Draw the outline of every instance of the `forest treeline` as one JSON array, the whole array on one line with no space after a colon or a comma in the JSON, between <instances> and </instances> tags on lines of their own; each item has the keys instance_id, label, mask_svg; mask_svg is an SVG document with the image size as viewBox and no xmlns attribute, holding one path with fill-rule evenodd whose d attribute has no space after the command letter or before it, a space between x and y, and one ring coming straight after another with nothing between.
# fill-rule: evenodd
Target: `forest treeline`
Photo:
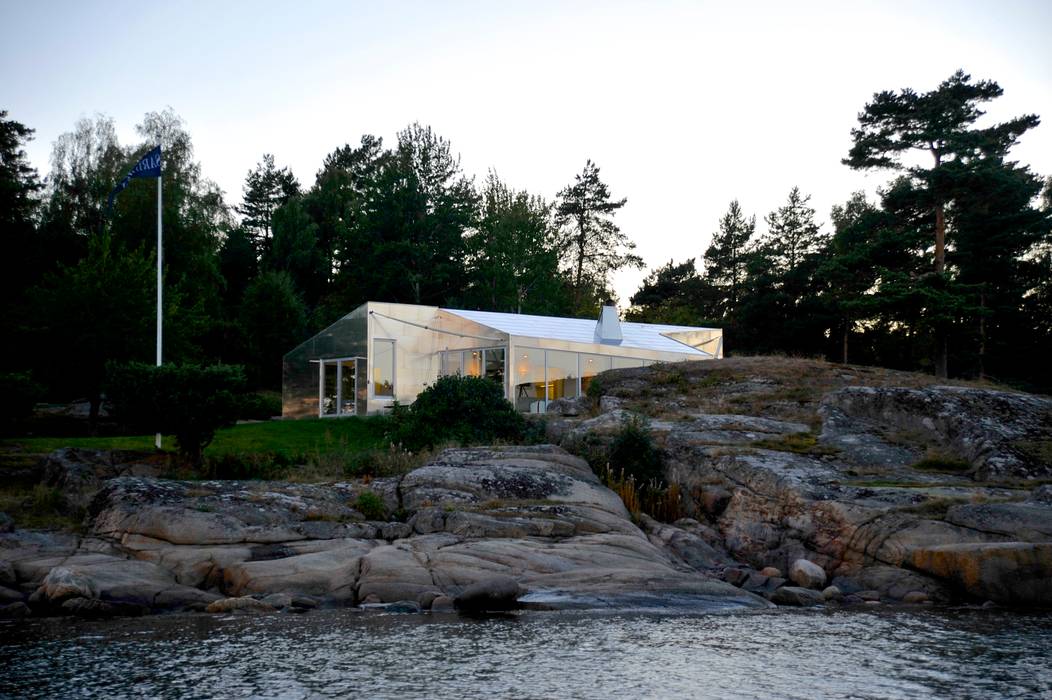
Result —
<instances>
[{"instance_id":1,"label":"forest treeline","mask_svg":"<svg viewBox=\"0 0 1052 700\"><path fill-rule=\"evenodd\" d=\"M247 172L240 205L232 206L195 159L191 138L180 118L170 110L145 115L135 144L120 144L111 118L82 119L54 142L49 174L41 178L23 153L33 130L0 111L0 224L9 253L2 256L3 373L29 375L53 400L100 396L107 362L153 358L156 181L134 179L108 211L107 195L143 154L159 143L163 149L165 317L166 361L242 364L255 388L278 388L283 353L368 299L540 314L594 316L616 270L644 265L615 219L627 199L613 195L591 160L551 198L517 189L492 171L478 182L464 173L450 143L425 125L411 124L389 144L371 134L335 149L323 160L312 183L305 185L268 153ZM628 319L725 327L727 353L783 352L962 376L988 376L1042 391L1052 387L1052 204L1047 183L1008 155L1021 134L1039 123L1034 115L987 127L977 127L982 105L1002 94L997 84L957 73L932 92L880 92L862 109L845 166L888 171L890 177L874 202L857 193L820 221L803 190L793 187L784 205L763 217L763 226L735 200L712 229L711 245L701 250L707 229L698 222L699 256L653 270L631 300Z\"/></svg>"}]
</instances>

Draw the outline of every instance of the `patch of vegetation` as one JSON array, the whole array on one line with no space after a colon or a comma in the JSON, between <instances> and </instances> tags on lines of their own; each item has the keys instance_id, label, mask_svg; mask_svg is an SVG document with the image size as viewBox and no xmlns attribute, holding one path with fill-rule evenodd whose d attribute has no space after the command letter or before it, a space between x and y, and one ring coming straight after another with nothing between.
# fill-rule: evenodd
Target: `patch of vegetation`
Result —
<instances>
[{"instance_id":1,"label":"patch of vegetation","mask_svg":"<svg viewBox=\"0 0 1052 700\"><path fill-rule=\"evenodd\" d=\"M240 395L245 383L244 373L240 366L217 365L169 364L160 366L132 362L119 364L113 362L107 366L107 390L117 421L135 430L173 435L180 454L195 466L202 464L204 449L213 439L218 428L234 423L238 415Z\"/></svg>"},{"instance_id":2,"label":"patch of vegetation","mask_svg":"<svg viewBox=\"0 0 1052 700\"><path fill-rule=\"evenodd\" d=\"M282 409L280 392L260 390L256 392L246 393L239 397L237 415L239 420L258 420L265 421L275 417L281 416Z\"/></svg>"},{"instance_id":3,"label":"patch of vegetation","mask_svg":"<svg viewBox=\"0 0 1052 700\"><path fill-rule=\"evenodd\" d=\"M43 394L43 387L34 382L29 373L0 373L0 395L3 399L0 403L0 435L15 434L31 416L35 404Z\"/></svg>"},{"instance_id":4,"label":"patch of vegetation","mask_svg":"<svg viewBox=\"0 0 1052 700\"><path fill-rule=\"evenodd\" d=\"M940 520L944 519L950 507L970 502L969 499L964 497L937 497L928 499L915 505L899 508L899 512L914 514L926 519L935 520Z\"/></svg>"},{"instance_id":5,"label":"patch of vegetation","mask_svg":"<svg viewBox=\"0 0 1052 700\"><path fill-rule=\"evenodd\" d=\"M392 444L386 449L373 449L359 452L348 455L343 465L343 475L354 478L395 476L405 474L422 465L430 455L428 451L412 453L402 449L396 445Z\"/></svg>"},{"instance_id":6,"label":"patch of vegetation","mask_svg":"<svg viewBox=\"0 0 1052 700\"><path fill-rule=\"evenodd\" d=\"M219 456L206 458L201 470L201 477L205 479L228 480L276 480L285 479L296 466L295 461L285 454L270 452L243 452L239 453L225 453Z\"/></svg>"},{"instance_id":7,"label":"patch of vegetation","mask_svg":"<svg viewBox=\"0 0 1052 700\"><path fill-rule=\"evenodd\" d=\"M5 484L0 490L0 511L10 516L17 527L31 529L61 530L79 532L83 527L84 512L80 509L71 509L60 491L56 488L40 484L30 486L14 484Z\"/></svg>"},{"instance_id":8,"label":"patch of vegetation","mask_svg":"<svg viewBox=\"0 0 1052 700\"><path fill-rule=\"evenodd\" d=\"M397 407L392 414L393 427L390 441L413 451L423 448L431 448L446 442L455 442L463 445L492 443L497 441L520 442L525 434L525 419L504 396L500 385L486 378L449 375L440 378L418 395L411 407Z\"/></svg>"},{"instance_id":9,"label":"patch of vegetation","mask_svg":"<svg viewBox=\"0 0 1052 700\"><path fill-rule=\"evenodd\" d=\"M378 495L371 491L366 490L361 492L355 502L354 506L367 520L378 521L386 519L386 511L382 499Z\"/></svg>"},{"instance_id":10,"label":"patch of vegetation","mask_svg":"<svg viewBox=\"0 0 1052 700\"><path fill-rule=\"evenodd\" d=\"M586 389L586 396L587 396L597 403L604 394L606 389L604 380L601 374L592 378L589 382Z\"/></svg>"},{"instance_id":11,"label":"patch of vegetation","mask_svg":"<svg viewBox=\"0 0 1052 700\"><path fill-rule=\"evenodd\" d=\"M1042 439L1040 440L1019 441L1014 445L1022 455L1040 464L1052 465L1052 439Z\"/></svg>"},{"instance_id":12,"label":"patch of vegetation","mask_svg":"<svg viewBox=\"0 0 1052 700\"><path fill-rule=\"evenodd\" d=\"M970 462L955 455L935 450L929 450L925 457L911 465L912 468L922 471L961 474L965 473L971 470L973 466Z\"/></svg>"},{"instance_id":13,"label":"patch of vegetation","mask_svg":"<svg viewBox=\"0 0 1052 700\"><path fill-rule=\"evenodd\" d=\"M656 447L646 424L639 420L628 420L615 435L610 445L607 462L611 468L634 480L638 483L655 482L664 483L663 461L660 452Z\"/></svg>"},{"instance_id":14,"label":"patch of vegetation","mask_svg":"<svg viewBox=\"0 0 1052 700\"><path fill-rule=\"evenodd\" d=\"M819 445L817 436L813 433L791 433L775 438L766 439L753 442L751 446L755 448L781 451L816 456L837 454L838 449Z\"/></svg>"}]
</instances>

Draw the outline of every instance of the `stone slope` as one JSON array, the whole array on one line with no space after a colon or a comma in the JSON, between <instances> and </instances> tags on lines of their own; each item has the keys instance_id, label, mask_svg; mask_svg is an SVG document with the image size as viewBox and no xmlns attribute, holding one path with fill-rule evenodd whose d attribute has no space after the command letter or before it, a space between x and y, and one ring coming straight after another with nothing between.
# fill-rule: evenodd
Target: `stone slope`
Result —
<instances>
[{"instance_id":1,"label":"stone slope","mask_svg":"<svg viewBox=\"0 0 1052 700\"><path fill-rule=\"evenodd\" d=\"M6 599L27 602L37 613L130 614L160 609L258 610L262 606L300 606L398 603L410 609L425 608L496 580L520 591L526 604L566 607L655 606L764 607L767 601L713 578L691 563L689 541L680 543L678 556L664 549L636 526L618 497L600 483L585 462L554 446L446 450L430 463L398 479L379 479L362 483L306 484L254 482L185 482L128 476L107 480L91 502L87 537L17 532L0 535L0 565L10 572L2 583ZM353 506L365 489L379 495L396 521L369 522Z\"/></svg>"}]
</instances>

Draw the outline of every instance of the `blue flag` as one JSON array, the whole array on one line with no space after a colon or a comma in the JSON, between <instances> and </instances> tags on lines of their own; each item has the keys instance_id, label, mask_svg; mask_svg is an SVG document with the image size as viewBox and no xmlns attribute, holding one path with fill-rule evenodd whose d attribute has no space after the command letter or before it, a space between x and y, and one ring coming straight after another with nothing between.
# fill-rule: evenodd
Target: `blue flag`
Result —
<instances>
[{"instance_id":1,"label":"blue flag","mask_svg":"<svg viewBox=\"0 0 1052 700\"><path fill-rule=\"evenodd\" d=\"M108 200L108 211L112 212L114 202L117 195L127 187L132 178L161 177L161 146L158 145L141 158L138 162L118 184L110 194Z\"/></svg>"}]
</instances>

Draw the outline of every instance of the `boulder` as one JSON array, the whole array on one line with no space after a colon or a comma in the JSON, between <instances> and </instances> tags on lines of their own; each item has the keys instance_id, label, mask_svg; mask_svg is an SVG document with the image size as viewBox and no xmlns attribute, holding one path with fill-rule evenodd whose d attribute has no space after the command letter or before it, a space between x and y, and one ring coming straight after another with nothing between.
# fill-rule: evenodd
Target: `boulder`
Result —
<instances>
[{"instance_id":1,"label":"boulder","mask_svg":"<svg viewBox=\"0 0 1052 700\"><path fill-rule=\"evenodd\" d=\"M789 577L791 581L804 588L817 589L823 588L826 582L826 573L821 567L806 559L797 559L791 565L789 571Z\"/></svg>"},{"instance_id":2,"label":"boulder","mask_svg":"<svg viewBox=\"0 0 1052 700\"><path fill-rule=\"evenodd\" d=\"M52 568L41 584L40 595L51 604L57 605L70 598L84 598L91 599L100 597L98 587L93 579L79 571L63 566Z\"/></svg>"},{"instance_id":3,"label":"boulder","mask_svg":"<svg viewBox=\"0 0 1052 700\"><path fill-rule=\"evenodd\" d=\"M760 573L765 576L773 578L782 578L782 573L778 568L769 566L760 570Z\"/></svg>"},{"instance_id":4,"label":"boulder","mask_svg":"<svg viewBox=\"0 0 1052 700\"><path fill-rule=\"evenodd\" d=\"M525 592L516 580L508 576L493 576L468 586L453 600L457 610L472 612L497 611L515 609L518 605L518 600Z\"/></svg>"},{"instance_id":5,"label":"boulder","mask_svg":"<svg viewBox=\"0 0 1052 700\"><path fill-rule=\"evenodd\" d=\"M820 604L824 602L823 594L817 591L807 588L788 586L784 586L775 590L770 596L769 600L777 605L806 607Z\"/></svg>"},{"instance_id":6,"label":"boulder","mask_svg":"<svg viewBox=\"0 0 1052 700\"><path fill-rule=\"evenodd\" d=\"M209 613L248 612L256 613L275 612L274 607L260 600L247 596L233 597L220 599L209 604L204 610Z\"/></svg>"},{"instance_id":7,"label":"boulder","mask_svg":"<svg viewBox=\"0 0 1052 700\"><path fill-rule=\"evenodd\" d=\"M910 591L902 597L902 602L908 604L921 604L930 602L930 597L926 592L920 591Z\"/></svg>"},{"instance_id":8,"label":"boulder","mask_svg":"<svg viewBox=\"0 0 1052 700\"><path fill-rule=\"evenodd\" d=\"M831 585L822 590L822 598L827 601L834 600L840 600L844 595L838 587Z\"/></svg>"},{"instance_id":9,"label":"boulder","mask_svg":"<svg viewBox=\"0 0 1052 700\"><path fill-rule=\"evenodd\" d=\"M971 543L946 545L916 549L912 553L910 565L921 571L940 578L959 588L972 597L1008 605L1052 606L1052 543L1005 542L1001 543Z\"/></svg>"},{"instance_id":10,"label":"boulder","mask_svg":"<svg viewBox=\"0 0 1052 700\"><path fill-rule=\"evenodd\" d=\"M456 611L454 598L447 596L438 596L431 602L430 610L435 613L446 613Z\"/></svg>"},{"instance_id":11,"label":"boulder","mask_svg":"<svg viewBox=\"0 0 1052 700\"><path fill-rule=\"evenodd\" d=\"M31 609L23 602L17 602L0 606L0 619L21 619L27 617L31 614Z\"/></svg>"}]
</instances>

